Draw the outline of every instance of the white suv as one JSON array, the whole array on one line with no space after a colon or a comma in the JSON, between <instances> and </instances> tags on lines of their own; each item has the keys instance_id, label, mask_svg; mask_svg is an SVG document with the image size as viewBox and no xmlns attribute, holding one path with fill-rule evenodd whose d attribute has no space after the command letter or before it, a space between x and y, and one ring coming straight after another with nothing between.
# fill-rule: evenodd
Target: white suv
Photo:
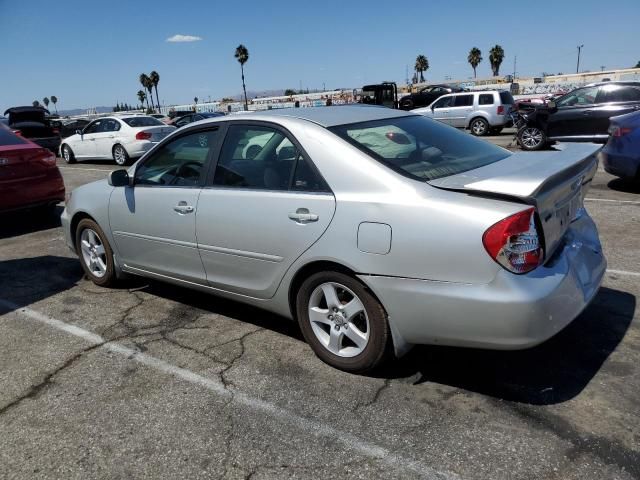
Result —
<instances>
[{"instance_id":1,"label":"white suv","mask_svg":"<svg viewBox=\"0 0 640 480\"><path fill-rule=\"evenodd\" d=\"M455 127L469 129L473 135L480 136L499 133L511 120L509 114L512 108L514 101L510 92L506 91L488 90L448 94L440 97L427 107L415 109L413 111Z\"/></svg>"}]
</instances>

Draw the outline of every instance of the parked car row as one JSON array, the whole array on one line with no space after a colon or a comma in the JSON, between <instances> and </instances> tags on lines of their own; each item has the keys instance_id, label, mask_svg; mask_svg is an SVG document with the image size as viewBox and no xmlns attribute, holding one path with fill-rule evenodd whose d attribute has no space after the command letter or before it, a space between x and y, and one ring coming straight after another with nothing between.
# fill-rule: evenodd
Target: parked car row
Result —
<instances>
[{"instance_id":1,"label":"parked car row","mask_svg":"<svg viewBox=\"0 0 640 480\"><path fill-rule=\"evenodd\" d=\"M12 131L53 152L57 152L61 139L59 130L53 126L47 117L49 111L42 107L24 106L8 108L3 115L8 115L7 124Z\"/></svg>"}]
</instances>

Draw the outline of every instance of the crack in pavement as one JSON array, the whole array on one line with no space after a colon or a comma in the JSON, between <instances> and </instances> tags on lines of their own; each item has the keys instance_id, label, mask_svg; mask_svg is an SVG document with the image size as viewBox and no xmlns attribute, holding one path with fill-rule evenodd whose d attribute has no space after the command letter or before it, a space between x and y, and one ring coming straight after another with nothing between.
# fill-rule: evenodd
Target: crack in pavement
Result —
<instances>
[{"instance_id":1,"label":"crack in pavement","mask_svg":"<svg viewBox=\"0 0 640 480\"><path fill-rule=\"evenodd\" d=\"M361 403L357 403L352 409L353 413L359 410L370 406L378 402L381 395L384 391L390 387L391 383L391 379L388 378L384 380L383 385L378 388L375 392L371 400L367 402Z\"/></svg>"}]
</instances>

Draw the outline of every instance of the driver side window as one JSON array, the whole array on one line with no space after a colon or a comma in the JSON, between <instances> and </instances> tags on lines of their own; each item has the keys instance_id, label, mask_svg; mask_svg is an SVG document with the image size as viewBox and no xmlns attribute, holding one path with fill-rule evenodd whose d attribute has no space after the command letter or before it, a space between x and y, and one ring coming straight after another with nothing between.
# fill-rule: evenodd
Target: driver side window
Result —
<instances>
[{"instance_id":1,"label":"driver side window","mask_svg":"<svg viewBox=\"0 0 640 480\"><path fill-rule=\"evenodd\" d=\"M201 131L179 137L164 145L142 164L137 167L135 174L135 185L172 186L190 187L199 185L202 177L205 173L205 165L212 149L215 147L218 130Z\"/></svg>"},{"instance_id":2,"label":"driver side window","mask_svg":"<svg viewBox=\"0 0 640 480\"><path fill-rule=\"evenodd\" d=\"M103 121L104 120L97 120L87 126L83 132L83 134L90 134L99 132L101 128Z\"/></svg>"},{"instance_id":3,"label":"driver side window","mask_svg":"<svg viewBox=\"0 0 640 480\"><path fill-rule=\"evenodd\" d=\"M566 95L557 101L557 106L563 107L572 106L578 106L595 104L598 91L599 87L587 87L585 88L578 89Z\"/></svg>"},{"instance_id":4,"label":"driver side window","mask_svg":"<svg viewBox=\"0 0 640 480\"><path fill-rule=\"evenodd\" d=\"M442 97L434 104L434 108L447 108L452 106L453 100L454 97Z\"/></svg>"}]
</instances>

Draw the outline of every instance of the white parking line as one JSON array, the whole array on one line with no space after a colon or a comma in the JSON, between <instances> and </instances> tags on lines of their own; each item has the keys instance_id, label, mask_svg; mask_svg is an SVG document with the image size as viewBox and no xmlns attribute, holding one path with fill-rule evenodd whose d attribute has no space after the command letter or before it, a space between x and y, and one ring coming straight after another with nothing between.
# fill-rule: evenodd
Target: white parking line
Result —
<instances>
[{"instance_id":1,"label":"white parking line","mask_svg":"<svg viewBox=\"0 0 640 480\"><path fill-rule=\"evenodd\" d=\"M457 474L441 472L419 462L396 454L387 449L312 419L302 417L290 411L246 394L236 389L229 390L219 381L208 378L186 369L171 364L162 360L117 343L109 343L101 336L79 327L47 316L39 312L26 307L22 308L8 301L0 299L0 305L26 317L80 338L94 345L103 345L108 350L161 372L202 387L217 395L227 397L232 396L232 401L272 417L277 420L291 425L311 435L333 439L362 455L380 462L397 470L408 470L418 474L427 479L448 480L461 479Z\"/></svg>"},{"instance_id":2,"label":"white parking line","mask_svg":"<svg viewBox=\"0 0 640 480\"><path fill-rule=\"evenodd\" d=\"M636 204L640 204L640 201L620 200L608 199L596 198L592 198L588 197L583 200L588 201L595 201L615 203Z\"/></svg>"},{"instance_id":3,"label":"white parking line","mask_svg":"<svg viewBox=\"0 0 640 480\"><path fill-rule=\"evenodd\" d=\"M90 171L110 172L111 170L112 169L107 169L87 168L72 167L62 166L58 166L59 169L73 170Z\"/></svg>"},{"instance_id":4,"label":"white parking line","mask_svg":"<svg viewBox=\"0 0 640 480\"><path fill-rule=\"evenodd\" d=\"M618 275L624 275L629 276L640 277L640 273L639 272L625 271L623 270L607 269L607 273Z\"/></svg>"}]
</instances>

